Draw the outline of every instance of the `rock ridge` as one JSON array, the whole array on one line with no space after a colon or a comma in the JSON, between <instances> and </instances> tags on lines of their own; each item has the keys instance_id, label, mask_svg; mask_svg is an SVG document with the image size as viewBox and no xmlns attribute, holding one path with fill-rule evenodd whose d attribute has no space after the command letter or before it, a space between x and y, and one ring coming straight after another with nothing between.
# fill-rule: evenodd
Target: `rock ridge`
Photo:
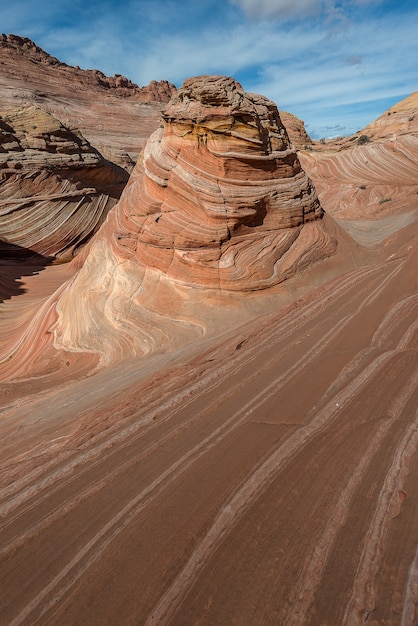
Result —
<instances>
[{"instance_id":1,"label":"rock ridge","mask_svg":"<svg viewBox=\"0 0 418 626\"><path fill-rule=\"evenodd\" d=\"M125 76L116 73L113 77L107 76L98 69L82 69L78 66L74 67L67 64L50 55L28 38L12 34L0 34L0 49L4 49L14 53L27 56L33 62L57 68L78 78L81 84L86 83L112 92L121 97L132 98L140 102L168 102L176 89L175 85L166 80L158 81L152 80L148 86L140 87Z\"/></svg>"}]
</instances>

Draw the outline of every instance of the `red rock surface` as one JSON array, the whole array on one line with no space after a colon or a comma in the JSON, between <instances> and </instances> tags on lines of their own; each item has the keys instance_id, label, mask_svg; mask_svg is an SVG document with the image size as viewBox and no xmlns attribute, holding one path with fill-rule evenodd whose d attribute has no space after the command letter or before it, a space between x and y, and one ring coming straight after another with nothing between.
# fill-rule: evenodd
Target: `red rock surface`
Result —
<instances>
[{"instance_id":1,"label":"red rock surface","mask_svg":"<svg viewBox=\"0 0 418 626\"><path fill-rule=\"evenodd\" d=\"M239 83L230 78L216 76L188 79L173 97L164 113L164 125L151 136L118 205L112 212L80 261L83 265L71 283L60 296L58 303L59 318L54 327L55 345L73 351L87 350L100 353L107 362L127 354L147 353L178 339L178 314L163 297L161 304L156 294L155 284L166 283L168 290L183 289L183 299L188 300L187 290L201 289L200 298L205 301L207 295L204 290L250 292L276 285L315 262L335 253L337 240L328 232L314 188L299 163L295 150L291 146L275 105L265 98L245 93ZM150 327L150 312L146 310L152 298L161 315Z\"/></svg>"},{"instance_id":2,"label":"red rock surface","mask_svg":"<svg viewBox=\"0 0 418 626\"><path fill-rule=\"evenodd\" d=\"M71 258L99 227L110 209L117 202L128 178L125 170L105 160L84 138L80 133L68 129L52 116L41 109L33 106L14 111L0 117L0 249L11 244L46 257Z\"/></svg>"},{"instance_id":3,"label":"red rock surface","mask_svg":"<svg viewBox=\"0 0 418 626\"><path fill-rule=\"evenodd\" d=\"M325 217L293 227L315 246L315 231L338 240L337 252L296 272L274 287L243 292L208 288L173 265L175 279L158 268L144 265L142 243L135 234L151 216L165 213L174 225L175 197L196 200L201 215L219 204L210 184L219 174L219 158L233 175L231 189L244 191L237 209L235 192L226 195L236 225L238 207L248 211L248 173L258 163L257 191L267 190L277 171L264 168L272 160L282 173L300 167L292 149L285 159L260 159L260 137L272 136L275 149L288 141L273 111L264 99L238 98L239 102L270 114L268 134L263 113L256 129L247 115L237 121L224 92L215 107L205 100L213 90L202 87L201 97L175 100L161 132L154 136L121 201L88 247L71 263L47 266L42 255L17 261L3 283L1 270L0 385L0 622L7 624L240 624L288 624L294 626L382 624L413 626L417 623L418 519L417 221L415 203L385 209L385 217L363 219L360 204L354 213L356 220ZM402 158L387 137L347 149L336 144L300 154L320 184L335 180L334 193L343 195L351 172L358 186L360 148L373 158L373 173L381 166L394 189L409 187L408 168L415 164L414 136L401 136ZM313 188L300 168L295 177L286 177L289 201L284 207L269 205L284 230L301 220L300 205L308 199L318 208ZM203 126L218 156L195 145ZM245 216L227 243L251 228ZM181 222L196 243L196 219ZM273 237L276 225L263 231L265 219L251 227ZM183 106L196 113L193 123L180 117ZM311 191L298 199L290 195L306 183ZM189 155L206 155L203 169ZM201 241L213 221L204 217ZM144 201L137 188L146 183L149 192ZM325 194L331 212L339 207ZM367 185L381 183L368 174ZM102 353L102 369L93 371ZM207 114L224 107L222 116ZM175 242L186 240L181 229ZM231 155L232 144L240 156Z\"/></svg>"},{"instance_id":4,"label":"red rock surface","mask_svg":"<svg viewBox=\"0 0 418 626\"><path fill-rule=\"evenodd\" d=\"M43 109L59 119L66 127L78 129L89 142L108 159L131 170L149 134L159 125L160 112L175 90L175 86L165 81L153 81L146 87L139 87L123 76L107 77L99 70L86 70L66 65L45 52L30 40L13 35L0 35L0 112L33 105Z\"/></svg>"},{"instance_id":5,"label":"red rock surface","mask_svg":"<svg viewBox=\"0 0 418 626\"><path fill-rule=\"evenodd\" d=\"M418 537L417 360L416 224L389 238L377 253L365 256L346 254L343 266L314 266L310 272L287 282L291 304L285 307L285 291L276 292L268 307L259 293L257 319L243 318L244 300L231 328L234 306L218 301L218 338L194 341L172 353L118 363L92 376L68 382L64 361L60 378L17 380L1 387L3 402L0 445L1 587L0 613L3 623L42 624L165 624L269 624L316 625L322 623L350 626L364 622L414 625L418 618L415 591ZM29 295L35 276L25 282Z\"/></svg>"}]
</instances>

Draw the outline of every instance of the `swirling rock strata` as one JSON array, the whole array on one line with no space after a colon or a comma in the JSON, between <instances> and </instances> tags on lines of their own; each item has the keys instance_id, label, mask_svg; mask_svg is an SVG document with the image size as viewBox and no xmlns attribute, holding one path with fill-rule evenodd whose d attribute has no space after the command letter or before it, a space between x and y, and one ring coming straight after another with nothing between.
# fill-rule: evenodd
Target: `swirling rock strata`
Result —
<instances>
[{"instance_id":1,"label":"swirling rock strata","mask_svg":"<svg viewBox=\"0 0 418 626\"><path fill-rule=\"evenodd\" d=\"M311 151L304 151L299 154L302 164L314 182L322 204L328 214L343 220L380 219L404 214L416 210L417 198L418 164L418 92L415 92L394 106L354 136L335 141L330 141L318 151L319 144Z\"/></svg>"},{"instance_id":2,"label":"swirling rock strata","mask_svg":"<svg viewBox=\"0 0 418 626\"><path fill-rule=\"evenodd\" d=\"M128 353L149 352L169 346L184 326L202 325L197 312L190 313L184 303L208 298L210 292L249 292L270 287L288 278L311 263L335 252L336 243L321 219L323 212L310 179L302 169L274 103L261 96L245 93L240 85L231 78L215 76L189 79L172 99L163 115L162 126L151 136L118 204L109 214L105 223L78 260L80 269L57 302L58 319L54 329L55 347L103 353L107 362Z\"/></svg>"},{"instance_id":3,"label":"swirling rock strata","mask_svg":"<svg viewBox=\"0 0 418 626\"><path fill-rule=\"evenodd\" d=\"M47 257L71 258L78 248L97 231L111 207L115 205L128 178L125 170L105 160L78 131L69 129L51 115L41 109L31 106L0 116L0 239Z\"/></svg>"},{"instance_id":4,"label":"swirling rock strata","mask_svg":"<svg viewBox=\"0 0 418 626\"><path fill-rule=\"evenodd\" d=\"M136 168L118 206L102 236L112 239L116 255L135 258L143 265L157 270L172 278L191 285L242 291L264 288L276 284L292 272L293 262L289 264L288 259L300 245L299 238L305 225L322 217L322 210L310 179L302 169L274 103L261 96L245 93L240 85L231 78L214 76L189 79L172 99L163 115L163 124L148 140L141 163ZM318 237L322 254L322 237L319 226L311 230L313 237ZM307 251L304 244L299 252L302 257ZM318 254L311 248L309 258Z\"/></svg>"}]
</instances>

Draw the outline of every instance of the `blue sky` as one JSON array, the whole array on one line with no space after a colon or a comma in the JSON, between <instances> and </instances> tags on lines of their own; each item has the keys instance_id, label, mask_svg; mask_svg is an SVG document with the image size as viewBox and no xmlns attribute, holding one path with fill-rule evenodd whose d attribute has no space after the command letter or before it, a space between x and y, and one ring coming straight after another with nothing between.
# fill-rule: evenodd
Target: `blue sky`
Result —
<instances>
[{"instance_id":1,"label":"blue sky","mask_svg":"<svg viewBox=\"0 0 418 626\"><path fill-rule=\"evenodd\" d=\"M198 74L222 74L234 76L246 90L263 94L275 101L280 109L290 111L303 119L310 135L315 138L349 134L361 129L398 101L418 89L418 0L34 0L0 0L0 28L3 33L12 33L32 39L45 50L62 61L88 69L99 69L108 75L123 74L142 86L153 80L167 79L180 87L184 79Z\"/></svg>"}]
</instances>

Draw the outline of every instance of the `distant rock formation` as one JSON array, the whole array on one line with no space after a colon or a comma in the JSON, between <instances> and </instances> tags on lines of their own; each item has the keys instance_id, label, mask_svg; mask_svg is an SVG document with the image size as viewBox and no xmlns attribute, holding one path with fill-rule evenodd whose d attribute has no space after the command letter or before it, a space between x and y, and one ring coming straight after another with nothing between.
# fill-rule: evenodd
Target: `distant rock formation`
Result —
<instances>
[{"instance_id":1,"label":"distant rock formation","mask_svg":"<svg viewBox=\"0 0 418 626\"><path fill-rule=\"evenodd\" d=\"M418 91L395 105L366 127L353 136L328 141L319 148L317 143L313 151L304 151L299 155L304 167L314 182L323 207L331 216L344 220L358 220L384 218L413 210L417 203L418 183Z\"/></svg>"},{"instance_id":2,"label":"distant rock formation","mask_svg":"<svg viewBox=\"0 0 418 626\"><path fill-rule=\"evenodd\" d=\"M77 81L80 86L86 85L90 88L97 87L111 91L119 96L130 98L146 103L157 101L167 103L177 88L167 81L152 81L148 86L140 87L124 76L116 74L112 77L107 76L97 69L85 70L67 65L50 55L28 38L24 38L13 34L8 35L0 34L0 51L8 52L15 55L24 56L33 63L55 67L57 77L60 69L71 81ZM20 68L18 63L15 63L15 70L18 77Z\"/></svg>"},{"instance_id":3,"label":"distant rock formation","mask_svg":"<svg viewBox=\"0 0 418 626\"><path fill-rule=\"evenodd\" d=\"M147 289L147 284L163 281L189 288L241 292L263 289L281 282L310 264L335 252L336 242L327 232L321 219L323 212L311 181L301 167L295 150L291 145L275 104L262 96L245 93L240 84L231 78L219 76L204 76L187 80L173 97L163 114L163 124L150 138L118 205L110 213L106 222L78 261L81 269L58 301L59 319L55 327L56 345L72 350L108 351L117 350L148 350L159 325L147 326L146 339L139 337L149 316L143 311L155 297ZM160 302L159 317L170 316L170 303Z\"/></svg>"},{"instance_id":4,"label":"distant rock formation","mask_svg":"<svg viewBox=\"0 0 418 626\"><path fill-rule=\"evenodd\" d=\"M39 108L33 106L14 111L0 117L0 240L46 257L72 258L79 247L89 239L100 226L111 207L116 204L129 175L121 168L105 160L86 140L79 132L68 129L55 118Z\"/></svg>"},{"instance_id":5,"label":"distant rock formation","mask_svg":"<svg viewBox=\"0 0 418 626\"><path fill-rule=\"evenodd\" d=\"M304 122L295 115L285 111L280 110L280 117L282 122L285 127L291 142L294 146L298 150L310 147L313 143L305 128Z\"/></svg>"},{"instance_id":6,"label":"distant rock formation","mask_svg":"<svg viewBox=\"0 0 418 626\"><path fill-rule=\"evenodd\" d=\"M131 171L148 137L160 122L160 112L175 91L175 86L167 81L152 81L147 87L140 87L122 75L107 77L98 70L84 70L66 64L51 56L29 39L17 36L2 34L0 38L0 114L34 105L46 111L58 119L68 128L77 128L88 141L93 146L107 159Z\"/></svg>"}]
</instances>

